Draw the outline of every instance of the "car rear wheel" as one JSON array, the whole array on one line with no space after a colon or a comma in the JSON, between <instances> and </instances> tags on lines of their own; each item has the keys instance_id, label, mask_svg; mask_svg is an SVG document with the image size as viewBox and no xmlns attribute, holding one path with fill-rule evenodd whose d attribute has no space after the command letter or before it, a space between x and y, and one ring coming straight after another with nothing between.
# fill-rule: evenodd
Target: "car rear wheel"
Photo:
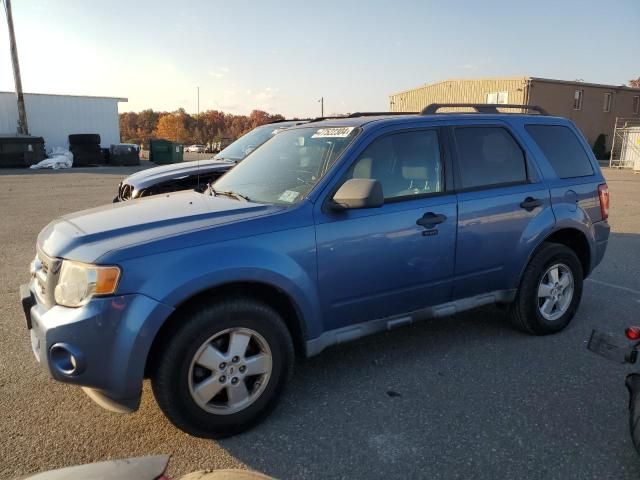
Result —
<instances>
[{"instance_id":1,"label":"car rear wheel","mask_svg":"<svg viewBox=\"0 0 640 480\"><path fill-rule=\"evenodd\" d=\"M274 408L291 372L294 359L292 340L284 323L276 311L263 303L245 299L235 299L199 309L185 316L180 327L165 338L158 356L157 366L152 375L152 387L159 406L172 423L185 432L199 437L220 438L242 432L259 422Z\"/></svg>"},{"instance_id":2,"label":"car rear wheel","mask_svg":"<svg viewBox=\"0 0 640 480\"><path fill-rule=\"evenodd\" d=\"M563 245L550 243L546 243L535 254L525 270L515 302L511 306L511 317L515 325L526 332L538 335L552 334L561 331L569 324L576 312L580 302L583 284L583 273L581 264L574 251Z\"/></svg>"}]
</instances>

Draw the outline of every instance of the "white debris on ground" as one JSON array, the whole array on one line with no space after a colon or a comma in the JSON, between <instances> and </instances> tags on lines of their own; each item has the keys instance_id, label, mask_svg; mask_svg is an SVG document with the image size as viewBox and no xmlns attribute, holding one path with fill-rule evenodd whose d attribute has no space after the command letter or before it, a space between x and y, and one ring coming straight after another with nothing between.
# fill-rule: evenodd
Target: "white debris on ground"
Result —
<instances>
[{"instance_id":1,"label":"white debris on ground","mask_svg":"<svg viewBox=\"0 0 640 480\"><path fill-rule=\"evenodd\" d=\"M53 169L58 169L71 168L73 164L73 153L63 148L56 147L50 152L49 157L29 167L32 169L44 169L48 168Z\"/></svg>"}]
</instances>

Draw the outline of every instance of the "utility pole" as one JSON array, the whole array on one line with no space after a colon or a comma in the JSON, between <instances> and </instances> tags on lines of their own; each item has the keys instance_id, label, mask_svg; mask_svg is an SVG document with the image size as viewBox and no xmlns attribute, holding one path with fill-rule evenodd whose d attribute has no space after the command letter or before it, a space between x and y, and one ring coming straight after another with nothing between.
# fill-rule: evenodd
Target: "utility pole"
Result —
<instances>
[{"instance_id":1,"label":"utility pole","mask_svg":"<svg viewBox=\"0 0 640 480\"><path fill-rule=\"evenodd\" d=\"M10 0L3 0L7 19L10 42L10 49L12 60L14 78L16 91L18 111L18 133L21 134L28 135L28 125L21 80L17 49L15 38Z\"/></svg>"},{"instance_id":2,"label":"utility pole","mask_svg":"<svg viewBox=\"0 0 640 480\"><path fill-rule=\"evenodd\" d=\"M200 124L200 120L199 116L200 112L199 103L199 85L197 88L197 111L196 124L198 128L198 132L200 132L199 128ZM198 138L198 142L202 142L202 138Z\"/></svg>"},{"instance_id":3,"label":"utility pole","mask_svg":"<svg viewBox=\"0 0 640 480\"><path fill-rule=\"evenodd\" d=\"M317 101L321 103L321 118L324 117L324 108L323 97L320 97L322 98Z\"/></svg>"}]
</instances>

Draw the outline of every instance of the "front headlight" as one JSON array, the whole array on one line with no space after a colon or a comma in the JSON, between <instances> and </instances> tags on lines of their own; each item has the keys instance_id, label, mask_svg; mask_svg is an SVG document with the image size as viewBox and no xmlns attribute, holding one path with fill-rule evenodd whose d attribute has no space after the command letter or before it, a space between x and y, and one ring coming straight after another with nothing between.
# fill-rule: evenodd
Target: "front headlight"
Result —
<instances>
[{"instance_id":1,"label":"front headlight","mask_svg":"<svg viewBox=\"0 0 640 480\"><path fill-rule=\"evenodd\" d=\"M60 272L59 279L54 291L54 295L56 303L63 306L72 307L78 307L84 305L95 295L106 295L113 294L116 289L120 275L120 271L119 267L113 266L99 266L66 260L63 260Z\"/></svg>"}]
</instances>

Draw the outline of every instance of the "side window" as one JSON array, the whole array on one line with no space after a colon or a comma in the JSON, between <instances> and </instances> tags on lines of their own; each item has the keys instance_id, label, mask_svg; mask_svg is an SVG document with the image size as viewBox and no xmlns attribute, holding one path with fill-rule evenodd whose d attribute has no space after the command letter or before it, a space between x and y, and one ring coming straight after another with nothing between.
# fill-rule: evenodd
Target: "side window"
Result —
<instances>
[{"instance_id":1,"label":"side window","mask_svg":"<svg viewBox=\"0 0 640 480\"><path fill-rule=\"evenodd\" d=\"M432 130L399 133L388 135L375 140L369 145L356 161L350 171L350 178L369 178L378 180L382 186L385 199L442 192L444 190L443 173L438 136L437 132Z\"/></svg>"},{"instance_id":2,"label":"side window","mask_svg":"<svg viewBox=\"0 0 640 480\"><path fill-rule=\"evenodd\" d=\"M461 127L455 129L455 136L461 180L461 187L465 189L514 183L527 182L527 175L525 158L522 150L507 130L501 127Z\"/></svg>"},{"instance_id":3,"label":"side window","mask_svg":"<svg viewBox=\"0 0 640 480\"><path fill-rule=\"evenodd\" d=\"M568 128L564 126L552 125L535 125L531 124L524 127L538 145L552 166L558 177L565 178L588 176L593 174L593 169L588 156L574 133Z\"/></svg>"}]
</instances>

